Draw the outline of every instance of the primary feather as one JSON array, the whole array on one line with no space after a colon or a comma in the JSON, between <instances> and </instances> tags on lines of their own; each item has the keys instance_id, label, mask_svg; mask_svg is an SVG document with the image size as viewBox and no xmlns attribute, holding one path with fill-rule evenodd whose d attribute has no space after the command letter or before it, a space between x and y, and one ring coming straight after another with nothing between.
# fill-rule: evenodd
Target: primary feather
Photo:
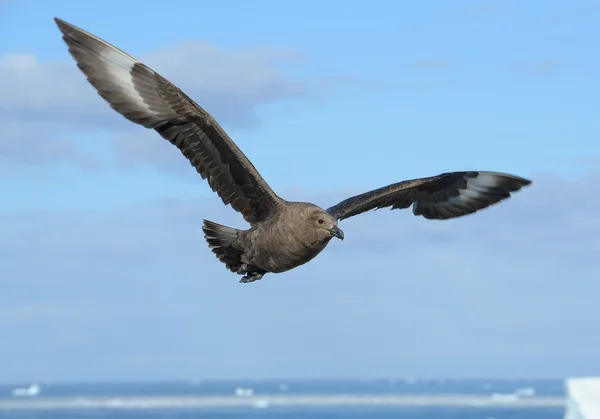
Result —
<instances>
[{"instance_id":1,"label":"primary feather","mask_svg":"<svg viewBox=\"0 0 600 419\"><path fill-rule=\"evenodd\" d=\"M177 87L142 63L110 44L85 31L59 19L54 18L69 49L78 66L103 99L107 101L113 109L132 122L155 130L179 149L201 176L220 197L224 204L229 204L249 222L254 223L264 220L281 200L271 189L252 164L212 117Z\"/></svg>"},{"instance_id":2,"label":"primary feather","mask_svg":"<svg viewBox=\"0 0 600 419\"><path fill-rule=\"evenodd\" d=\"M326 210L340 220L378 208L404 209L412 205L414 215L420 215L428 219L444 219L455 218L470 214L510 197L512 193L531 183L530 180L507 174L485 171L470 171L446 173L431 177L402 181L349 198Z\"/></svg>"}]
</instances>

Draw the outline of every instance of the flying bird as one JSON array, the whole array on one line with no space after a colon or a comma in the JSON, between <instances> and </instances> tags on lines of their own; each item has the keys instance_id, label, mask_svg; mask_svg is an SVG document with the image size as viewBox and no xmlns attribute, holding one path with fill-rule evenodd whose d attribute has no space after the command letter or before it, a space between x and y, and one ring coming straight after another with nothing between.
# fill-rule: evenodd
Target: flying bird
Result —
<instances>
[{"instance_id":1,"label":"flying bird","mask_svg":"<svg viewBox=\"0 0 600 419\"><path fill-rule=\"evenodd\" d=\"M141 62L96 36L60 19L54 18L72 57L89 82L110 107L133 123L155 131L179 149L224 204L239 212L250 227L244 230L229 227L203 219L204 237L213 253L230 271L242 276L239 282L246 283L260 280L266 273L282 273L309 262L326 247L332 238L344 239L344 233L338 226L339 221L371 210L383 208L404 209L411 207L414 215L429 219L446 220L471 214L510 197L512 193L530 184L530 180L508 174L489 171L467 171L444 173L434 176L401 181L344 200L326 210L312 203L288 201L278 196L261 176L254 166L212 116L176 86Z\"/></svg>"}]
</instances>

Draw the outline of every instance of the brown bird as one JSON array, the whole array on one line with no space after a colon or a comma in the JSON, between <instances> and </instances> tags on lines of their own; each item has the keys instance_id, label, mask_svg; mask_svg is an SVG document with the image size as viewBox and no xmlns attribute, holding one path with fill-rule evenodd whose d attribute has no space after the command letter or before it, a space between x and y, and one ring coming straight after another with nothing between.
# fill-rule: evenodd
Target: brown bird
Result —
<instances>
[{"instance_id":1,"label":"brown bird","mask_svg":"<svg viewBox=\"0 0 600 419\"><path fill-rule=\"evenodd\" d=\"M311 203L286 201L275 194L253 165L211 115L173 84L134 58L99 38L62 20L54 18L70 53L81 70L100 95L113 109L132 122L154 130L177 147L223 202L241 214L250 225L248 230L236 229L205 220L202 225L206 241L219 260L231 271L243 276L239 282L252 282L260 279L267 273L282 273L310 261L322 251L334 236L343 240L344 234L337 221L378 208L404 209L412 206L413 213L429 219L450 219L473 213L507 198L532 181L520 177L489 171L468 171L445 173L435 176L399 182L349 198L325 210Z\"/></svg>"}]
</instances>

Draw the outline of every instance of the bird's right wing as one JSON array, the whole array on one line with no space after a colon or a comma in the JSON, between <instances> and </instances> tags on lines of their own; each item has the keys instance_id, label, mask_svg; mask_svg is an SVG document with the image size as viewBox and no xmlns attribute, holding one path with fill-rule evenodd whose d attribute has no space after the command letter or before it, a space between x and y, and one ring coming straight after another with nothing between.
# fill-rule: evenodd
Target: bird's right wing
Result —
<instances>
[{"instance_id":1,"label":"bird's right wing","mask_svg":"<svg viewBox=\"0 0 600 419\"><path fill-rule=\"evenodd\" d=\"M71 54L78 66L103 99L107 101L113 109L132 122L154 130L177 147L201 176L219 196L225 204L229 204L251 224L264 220L281 200L272 190L248 159L213 118L177 87L142 63L112 45L93 35L62 20L55 18L56 23Z\"/></svg>"},{"instance_id":2,"label":"bird's right wing","mask_svg":"<svg viewBox=\"0 0 600 419\"><path fill-rule=\"evenodd\" d=\"M444 173L433 177L415 179L396 183L349 198L328 209L329 213L340 220L371 210L387 207L394 209L405 209L412 205L414 215L420 215L428 219L446 219L455 218L470 214L510 197L511 192L515 192L530 184L530 180L502 173L477 171Z\"/></svg>"}]
</instances>

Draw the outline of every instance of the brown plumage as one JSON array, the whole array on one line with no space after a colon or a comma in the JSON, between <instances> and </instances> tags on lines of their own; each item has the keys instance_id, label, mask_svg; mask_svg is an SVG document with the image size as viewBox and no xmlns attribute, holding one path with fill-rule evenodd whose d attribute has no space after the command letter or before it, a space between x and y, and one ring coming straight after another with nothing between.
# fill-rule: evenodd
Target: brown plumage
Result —
<instances>
[{"instance_id":1,"label":"brown plumage","mask_svg":"<svg viewBox=\"0 0 600 419\"><path fill-rule=\"evenodd\" d=\"M266 272L278 273L290 270L311 260L321 252L333 237L343 239L343 232L338 226L338 221L373 209L387 207L394 209L413 207L413 213L429 219L450 219L470 214L510 197L510 193L530 184L530 180L495 172L471 171L447 173L436 176L399 182L349 198L326 210L310 203L286 201L276 195L252 164L215 120L203 109L177 87L142 63L99 38L60 19L54 19L71 54L78 66L103 99L116 111L132 122L154 130L177 147L223 202L241 214L250 225L248 230L235 229L205 220L203 228L206 241L219 260L231 271L243 276L240 282L250 282L260 279Z\"/></svg>"}]
</instances>

